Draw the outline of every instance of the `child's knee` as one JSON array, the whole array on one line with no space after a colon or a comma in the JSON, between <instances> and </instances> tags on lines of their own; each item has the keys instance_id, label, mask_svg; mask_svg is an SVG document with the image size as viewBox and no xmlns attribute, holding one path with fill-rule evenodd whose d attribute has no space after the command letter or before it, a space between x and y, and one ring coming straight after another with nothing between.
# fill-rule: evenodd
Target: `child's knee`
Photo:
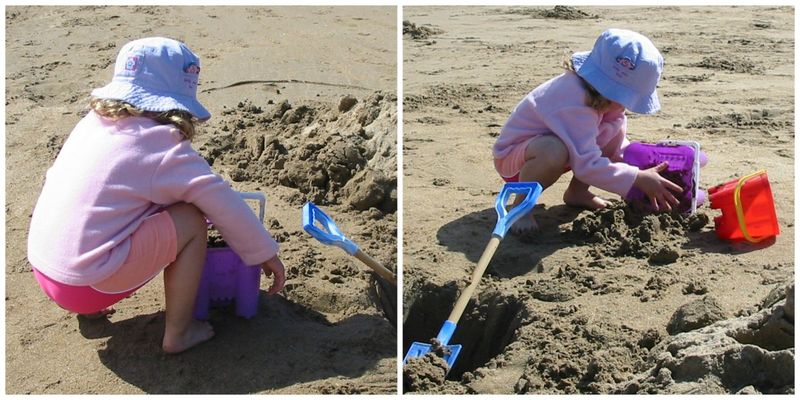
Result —
<instances>
[{"instance_id":1,"label":"child's knee","mask_svg":"<svg viewBox=\"0 0 800 400\"><path fill-rule=\"evenodd\" d=\"M543 168L561 171L563 171L568 162L568 150L562 141L557 137L553 135L546 135L531 141L526 150L526 164L533 163L539 168Z\"/></svg>"},{"instance_id":2,"label":"child's knee","mask_svg":"<svg viewBox=\"0 0 800 400\"><path fill-rule=\"evenodd\" d=\"M199 208L189 203L179 203L171 206L167 209L173 219L177 229L193 232L195 235L200 234L206 234L207 230L207 222L205 216Z\"/></svg>"}]
</instances>

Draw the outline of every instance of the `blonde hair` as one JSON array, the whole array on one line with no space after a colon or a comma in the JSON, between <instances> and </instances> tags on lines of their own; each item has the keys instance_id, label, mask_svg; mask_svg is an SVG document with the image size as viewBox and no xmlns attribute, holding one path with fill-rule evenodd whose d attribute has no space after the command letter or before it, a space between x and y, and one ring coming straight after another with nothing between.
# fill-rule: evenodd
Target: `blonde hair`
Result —
<instances>
[{"instance_id":1,"label":"blonde hair","mask_svg":"<svg viewBox=\"0 0 800 400\"><path fill-rule=\"evenodd\" d=\"M185 140L192 140L195 134L195 125L200 121L189 112L182 110L172 110L160 112L145 111L137 108L131 104L120 100L108 99L104 99L93 97L90 101L89 108L98 114L106 118L117 120L129 117L144 117L152 119L161 124L171 124L177 127Z\"/></svg>"},{"instance_id":2,"label":"blonde hair","mask_svg":"<svg viewBox=\"0 0 800 400\"><path fill-rule=\"evenodd\" d=\"M600 112L606 111L611 105L611 101L603 96L592 86L588 82L578 75L583 85L587 92L587 106L588 106ZM573 64L572 57L567 55L563 63L563 67L567 70L577 74Z\"/></svg>"}]
</instances>

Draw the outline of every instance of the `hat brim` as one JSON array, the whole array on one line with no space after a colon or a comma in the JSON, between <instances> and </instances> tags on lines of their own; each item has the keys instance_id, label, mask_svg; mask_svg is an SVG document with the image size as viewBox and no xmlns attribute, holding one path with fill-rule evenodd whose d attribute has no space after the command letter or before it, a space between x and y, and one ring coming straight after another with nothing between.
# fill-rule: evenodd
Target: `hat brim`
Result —
<instances>
[{"instance_id":1,"label":"hat brim","mask_svg":"<svg viewBox=\"0 0 800 400\"><path fill-rule=\"evenodd\" d=\"M589 51L584 51L582 52L577 52L572 55L572 59L573 69L577 72L585 62L591 52Z\"/></svg>"},{"instance_id":2,"label":"hat brim","mask_svg":"<svg viewBox=\"0 0 800 400\"><path fill-rule=\"evenodd\" d=\"M93 90L90 95L100 98L125 101L144 111L162 112L172 110L182 110L190 113L196 118L200 120L208 120L211 116L210 112L194 98L173 94L159 93L128 82L113 81L107 85Z\"/></svg>"},{"instance_id":3,"label":"hat brim","mask_svg":"<svg viewBox=\"0 0 800 400\"><path fill-rule=\"evenodd\" d=\"M590 51L575 52L572 57L573 68L579 76L585 80L604 97L621 104L627 109L638 114L652 114L660 110L660 103L656 88L648 97L642 97L637 95L632 91L604 74L600 69L594 67L592 63L586 63L591 53Z\"/></svg>"}]
</instances>

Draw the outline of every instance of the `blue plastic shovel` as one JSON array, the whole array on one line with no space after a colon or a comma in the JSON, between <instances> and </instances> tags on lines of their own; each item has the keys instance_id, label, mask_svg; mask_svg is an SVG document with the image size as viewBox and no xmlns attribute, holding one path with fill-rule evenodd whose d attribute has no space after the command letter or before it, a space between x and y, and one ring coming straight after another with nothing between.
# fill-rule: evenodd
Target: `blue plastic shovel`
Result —
<instances>
[{"instance_id":1,"label":"blue plastic shovel","mask_svg":"<svg viewBox=\"0 0 800 400\"><path fill-rule=\"evenodd\" d=\"M354 256L373 270L380 276L396 287L396 276L381 264L360 250L359 246L345 236L329 216L310 201L304 205L302 212L302 222L304 230L317 240L326 245L332 245L340 248L350 255Z\"/></svg>"},{"instance_id":2,"label":"blue plastic shovel","mask_svg":"<svg viewBox=\"0 0 800 400\"><path fill-rule=\"evenodd\" d=\"M537 182L517 182L515 183L506 183L496 199L496 208L498 219L491 238L484 251L472 275L470 286L466 287L457 300L451 313L442 326L433 344L417 342L413 342L404 359L404 365L410 358L421 357L437 348L444 347L443 356L448 366L448 371L452 368L462 348L460 344L448 345L456 328L458 322L470 299L498 246L510 227L518 220L529 213L533 209L542 190L541 185ZM509 211L505 209L511 194L525 197L522 202Z\"/></svg>"}]
</instances>

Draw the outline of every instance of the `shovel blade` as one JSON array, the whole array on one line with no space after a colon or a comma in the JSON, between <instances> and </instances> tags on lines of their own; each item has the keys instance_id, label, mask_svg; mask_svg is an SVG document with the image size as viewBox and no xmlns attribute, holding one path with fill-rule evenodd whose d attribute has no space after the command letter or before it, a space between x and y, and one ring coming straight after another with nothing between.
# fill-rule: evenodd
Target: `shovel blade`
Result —
<instances>
[{"instance_id":1,"label":"shovel blade","mask_svg":"<svg viewBox=\"0 0 800 400\"><path fill-rule=\"evenodd\" d=\"M414 358L422 357L433 350L433 344L418 342L413 342L403 361L404 365L408 362L409 359ZM462 347L463 346L457 344L455 345L446 345L448 352L443 357L448 366L448 372L454 365Z\"/></svg>"},{"instance_id":2,"label":"shovel blade","mask_svg":"<svg viewBox=\"0 0 800 400\"><path fill-rule=\"evenodd\" d=\"M313 203L309 202L304 205L302 212L302 225L304 230L317 240L326 245L332 245L341 248L350 255L354 255L359 249L357 245L345 236L332 219Z\"/></svg>"}]
</instances>

